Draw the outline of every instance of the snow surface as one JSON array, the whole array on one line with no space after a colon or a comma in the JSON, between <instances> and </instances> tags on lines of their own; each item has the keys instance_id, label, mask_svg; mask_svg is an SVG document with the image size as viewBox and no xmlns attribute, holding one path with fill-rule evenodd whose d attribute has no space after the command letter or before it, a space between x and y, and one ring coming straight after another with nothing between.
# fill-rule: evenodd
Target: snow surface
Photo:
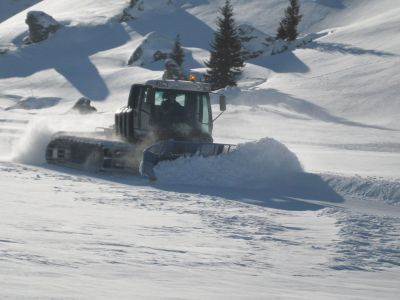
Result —
<instances>
[{"instance_id":1,"label":"snow surface","mask_svg":"<svg viewBox=\"0 0 400 300\"><path fill-rule=\"evenodd\" d=\"M111 299L397 299L399 294L400 260L400 122L400 77L399 6L396 1L302 0L302 37L313 37L313 41L295 50L272 56L262 56L248 62L237 88L227 88L228 110L214 124L215 142L240 144L236 153L209 159L196 158L161 164L155 169L160 179L156 184L131 175L82 172L46 165L43 152L53 133L60 130L89 131L112 125L115 110L126 103L131 84L161 77L163 65L147 61L142 65L127 66L131 54L150 37L151 45L145 52L145 61L154 50L165 50L179 32L188 59L184 68L203 72L218 11L224 0L171 1L145 1L144 8L131 21L119 22L128 0L11 1L2 0L0 4L0 217L0 299ZM287 2L280 0L232 0L239 23L256 28L258 33L273 36ZM25 45L21 42L29 34L25 19L29 10L46 12L62 24L63 28L38 45ZM70 112L71 107L81 96L90 97L100 113L84 117ZM213 105L214 115L219 111L217 105Z\"/></svg>"}]
</instances>

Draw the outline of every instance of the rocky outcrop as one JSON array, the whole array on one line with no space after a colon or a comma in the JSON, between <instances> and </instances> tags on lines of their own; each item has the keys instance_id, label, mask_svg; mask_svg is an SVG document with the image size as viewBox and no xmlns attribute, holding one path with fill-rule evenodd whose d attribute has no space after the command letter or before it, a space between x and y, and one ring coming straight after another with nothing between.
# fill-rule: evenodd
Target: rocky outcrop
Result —
<instances>
[{"instance_id":1,"label":"rocky outcrop","mask_svg":"<svg viewBox=\"0 0 400 300\"><path fill-rule=\"evenodd\" d=\"M41 11L31 11L27 13L26 23L29 27L29 38L24 41L27 43L37 43L47 39L50 34L54 33L61 28L61 24L60 24L53 18L49 15Z\"/></svg>"},{"instance_id":2,"label":"rocky outcrop","mask_svg":"<svg viewBox=\"0 0 400 300\"><path fill-rule=\"evenodd\" d=\"M284 41L271 36L249 25L245 24L238 25L238 31L240 38L242 42L243 49L243 53L245 60L249 60L261 56L270 56L282 53L286 51L292 51L298 48L302 47L316 39L328 34L327 32L313 33L307 35L303 37L297 39L293 41Z\"/></svg>"},{"instance_id":3,"label":"rocky outcrop","mask_svg":"<svg viewBox=\"0 0 400 300\"><path fill-rule=\"evenodd\" d=\"M137 17L138 13L143 11L144 9L144 7L143 0L131 0L130 3L129 7L125 8L123 11L123 13L120 19L121 22L127 22L127 21L135 19Z\"/></svg>"},{"instance_id":4,"label":"rocky outcrop","mask_svg":"<svg viewBox=\"0 0 400 300\"><path fill-rule=\"evenodd\" d=\"M97 109L93 106L91 105L91 101L90 99L85 97L81 97L74 105L72 108L72 110L77 112L81 114L88 114L92 113L97 112Z\"/></svg>"},{"instance_id":5,"label":"rocky outcrop","mask_svg":"<svg viewBox=\"0 0 400 300\"><path fill-rule=\"evenodd\" d=\"M141 42L137 47L129 59L128 65L135 66L148 66L154 63L160 62L162 66L169 57L169 54L173 46L173 41L170 39L156 32L152 32L145 36Z\"/></svg>"},{"instance_id":6,"label":"rocky outcrop","mask_svg":"<svg viewBox=\"0 0 400 300\"><path fill-rule=\"evenodd\" d=\"M265 50L265 44L264 46L265 41L271 38L273 38L263 32L249 25L245 24L238 25L238 30L239 36L242 42L243 53L245 60L248 60L260 56Z\"/></svg>"},{"instance_id":7,"label":"rocky outcrop","mask_svg":"<svg viewBox=\"0 0 400 300\"><path fill-rule=\"evenodd\" d=\"M127 22L131 20L139 18L142 15L148 12L154 11L158 11L164 9L174 7L179 7L188 1L182 0L178 0L180 1L174 0L130 0L129 6L123 10L123 12L120 18L120 22Z\"/></svg>"}]
</instances>

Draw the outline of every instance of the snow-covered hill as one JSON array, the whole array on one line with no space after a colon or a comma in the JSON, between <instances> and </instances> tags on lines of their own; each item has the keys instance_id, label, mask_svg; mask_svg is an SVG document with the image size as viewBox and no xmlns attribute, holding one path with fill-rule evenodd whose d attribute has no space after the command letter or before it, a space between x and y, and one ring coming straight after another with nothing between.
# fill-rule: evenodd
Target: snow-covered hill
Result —
<instances>
[{"instance_id":1,"label":"snow-covered hill","mask_svg":"<svg viewBox=\"0 0 400 300\"><path fill-rule=\"evenodd\" d=\"M399 4L392 0L300 0L303 19L300 25L301 34L315 39L300 48L271 56L266 54L248 61L237 87L224 89L228 102L228 110L214 125L214 137L217 142L240 143L238 153L213 159L187 159L160 164L157 169L160 181L152 184L138 177L113 174L84 173L46 165L43 152L52 134L59 130L92 130L113 124L115 110L126 103L131 84L161 77L164 62L153 60L156 50L166 52L179 33L186 55L185 68L203 72L221 0L146 0L129 9L129 0L1 0L0 5L0 213L0 298L138 299L397 299L400 258L400 121L400 75ZM232 0L238 24L255 31L257 36L252 49L262 49L262 36L273 36L287 2L283 0ZM45 11L63 26L45 41L27 45L23 40L29 35L25 17L30 10ZM92 98L99 114L84 116L69 113L71 106L81 96ZM138 59L128 64L134 53Z\"/></svg>"}]
</instances>

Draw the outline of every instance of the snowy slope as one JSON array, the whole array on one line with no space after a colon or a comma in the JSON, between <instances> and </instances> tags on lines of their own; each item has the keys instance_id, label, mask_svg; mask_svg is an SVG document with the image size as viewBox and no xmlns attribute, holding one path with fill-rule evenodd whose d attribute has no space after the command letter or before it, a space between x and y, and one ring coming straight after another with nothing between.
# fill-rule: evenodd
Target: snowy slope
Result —
<instances>
[{"instance_id":1,"label":"snowy slope","mask_svg":"<svg viewBox=\"0 0 400 300\"><path fill-rule=\"evenodd\" d=\"M400 48L400 42L387 37L394 36L398 33L396 26L399 21L399 7L381 14L341 28L332 30L332 33L322 38L303 49L296 51L292 61L297 58L303 65L303 69L309 68L310 72L303 72L299 64L297 74L286 79L292 84L277 81L261 86L279 89L284 89L291 94L295 88L297 97L304 98L327 108L333 113L359 120L367 120L385 124L389 118L390 125L398 127L398 123L393 113L399 111L399 102L397 101L399 76L398 71ZM319 68L313 66L317 63ZM383 36L382 32L388 33ZM298 84L299 78L302 82Z\"/></svg>"},{"instance_id":2,"label":"snowy slope","mask_svg":"<svg viewBox=\"0 0 400 300\"><path fill-rule=\"evenodd\" d=\"M164 50L179 32L187 57L185 68L203 70L221 0L163 1L144 1L144 11L134 11L135 19L120 23L121 16L129 0L44 0L29 9L46 11L64 27L42 43L26 46L21 42L28 33L22 5L30 1L4 0L0 5L0 51L0 90L0 298L13 299L93 299L311 299L397 299L400 258L400 178L399 67L400 43L398 39L400 16L398 1L302 0L302 33L318 33L319 38L300 49L273 56L263 56L248 62L238 87L225 89L229 109L214 125L214 137L217 142L240 143L238 152L208 160L198 158L160 164L156 170L160 180L152 184L141 178L116 174L85 173L46 165L43 150L56 130L89 130L112 124L115 110L126 103L130 84L158 78L162 75L162 63L151 63L152 51L159 47ZM239 23L248 25L272 36L287 2L280 0L232 0ZM71 106L81 96L92 98L100 113L84 117L69 113ZM146 48L142 63L128 66L128 60L138 47Z\"/></svg>"}]
</instances>

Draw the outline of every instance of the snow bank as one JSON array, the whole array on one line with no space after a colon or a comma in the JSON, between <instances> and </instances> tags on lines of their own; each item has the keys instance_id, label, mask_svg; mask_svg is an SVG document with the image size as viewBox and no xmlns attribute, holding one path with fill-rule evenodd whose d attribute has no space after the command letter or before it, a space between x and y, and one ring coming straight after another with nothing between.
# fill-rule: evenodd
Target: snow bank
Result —
<instances>
[{"instance_id":1,"label":"snow bank","mask_svg":"<svg viewBox=\"0 0 400 300\"><path fill-rule=\"evenodd\" d=\"M379 200L392 205L400 205L400 181L396 180L385 180L371 177L365 178L360 177L356 176L352 177L347 177L332 175L324 175L323 177L326 182L337 192L341 194L351 195L353 196L371 199Z\"/></svg>"},{"instance_id":2,"label":"snow bank","mask_svg":"<svg viewBox=\"0 0 400 300\"><path fill-rule=\"evenodd\" d=\"M254 188L258 188L267 187L277 180L283 179L293 173L302 172L302 167L296 155L286 148L282 143L270 138L265 138L255 142L250 142L237 145L237 150L231 153L214 157L206 158L199 157L183 158L173 161L161 162L155 169L159 183L196 185L205 186L233 187Z\"/></svg>"}]
</instances>

